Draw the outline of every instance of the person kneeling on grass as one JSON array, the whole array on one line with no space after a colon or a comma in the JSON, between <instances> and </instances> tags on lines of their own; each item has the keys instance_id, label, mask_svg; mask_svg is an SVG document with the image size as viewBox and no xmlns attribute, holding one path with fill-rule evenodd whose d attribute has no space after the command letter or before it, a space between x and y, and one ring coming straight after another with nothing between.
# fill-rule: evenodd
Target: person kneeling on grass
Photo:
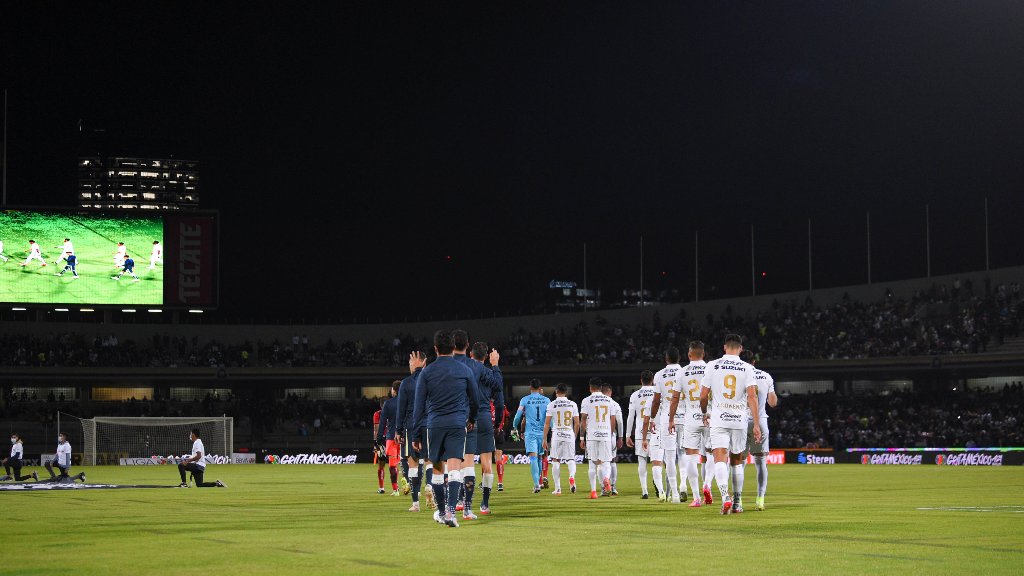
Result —
<instances>
[{"instance_id":1,"label":"person kneeling on grass","mask_svg":"<svg viewBox=\"0 0 1024 576\"><path fill-rule=\"evenodd\" d=\"M22 476L21 473L23 456L23 444L20 435L12 432L11 437L12 446L10 456L11 457L2 459L2 464L5 470L6 474L0 481L7 481L11 480L20 481L31 479L38 482L38 477L35 472ZM12 473L12 467L14 472Z\"/></svg>"},{"instance_id":2,"label":"person kneeling on grass","mask_svg":"<svg viewBox=\"0 0 1024 576\"><path fill-rule=\"evenodd\" d=\"M54 460L46 462L44 466L50 475L48 482L69 483L75 482L69 475L72 452L70 443L67 440L66 434L61 432L58 436L58 443ZM86 482L85 472L79 474L74 478L84 483ZM53 469L55 464L61 474L59 476L55 475Z\"/></svg>"},{"instance_id":3,"label":"person kneeling on grass","mask_svg":"<svg viewBox=\"0 0 1024 576\"><path fill-rule=\"evenodd\" d=\"M213 482L204 482L203 476L204 476L206 464L205 459L205 449L200 437L200 433L199 429L193 429L190 435L190 439L193 443L192 452L191 456L178 464L181 481L180 487L185 488L189 487L186 477L186 472L190 472L195 480L195 487L227 487L220 479Z\"/></svg>"}]
</instances>

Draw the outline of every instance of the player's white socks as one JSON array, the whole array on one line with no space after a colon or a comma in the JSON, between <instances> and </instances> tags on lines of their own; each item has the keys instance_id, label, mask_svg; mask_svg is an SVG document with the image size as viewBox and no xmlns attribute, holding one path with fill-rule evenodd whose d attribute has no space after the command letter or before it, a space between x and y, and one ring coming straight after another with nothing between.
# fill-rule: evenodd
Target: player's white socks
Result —
<instances>
[{"instance_id":1,"label":"player's white socks","mask_svg":"<svg viewBox=\"0 0 1024 576\"><path fill-rule=\"evenodd\" d=\"M730 499L728 482L729 478L729 469L727 463L715 461L714 464L714 473L723 501Z\"/></svg>"},{"instance_id":2,"label":"player's white socks","mask_svg":"<svg viewBox=\"0 0 1024 576\"><path fill-rule=\"evenodd\" d=\"M757 483L757 497L761 498L765 497L768 480L768 470L766 457L763 454L759 456L754 456L754 464L756 469Z\"/></svg>"},{"instance_id":3,"label":"player's white socks","mask_svg":"<svg viewBox=\"0 0 1024 576\"><path fill-rule=\"evenodd\" d=\"M657 465L653 465L652 469L654 484L659 494L665 495L664 485L662 473L662 467Z\"/></svg>"},{"instance_id":4,"label":"player's white socks","mask_svg":"<svg viewBox=\"0 0 1024 576\"><path fill-rule=\"evenodd\" d=\"M555 489L560 491L560 461L552 461L550 464L551 473L553 482L555 486Z\"/></svg>"},{"instance_id":5,"label":"player's white socks","mask_svg":"<svg viewBox=\"0 0 1024 576\"><path fill-rule=\"evenodd\" d=\"M617 480L617 462L610 462L610 482L613 487L616 486Z\"/></svg>"},{"instance_id":6,"label":"player's white socks","mask_svg":"<svg viewBox=\"0 0 1024 576\"><path fill-rule=\"evenodd\" d=\"M574 479L576 474L576 468L577 464L575 460L570 460L567 464L568 469L570 478Z\"/></svg>"},{"instance_id":7,"label":"player's white socks","mask_svg":"<svg viewBox=\"0 0 1024 576\"><path fill-rule=\"evenodd\" d=\"M610 480L611 468L611 463L607 462L604 462L600 464L601 482L603 486L603 480L607 479Z\"/></svg>"},{"instance_id":8,"label":"player's white socks","mask_svg":"<svg viewBox=\"0 0 1024 576\"><path fill-rule=\"evenodd\" d=\"M701 492L701 484L697 466L700 456L695 454L684 454L685 470L690 485L693 491L692 494L695 499L699 499Z\"/></svg>"},{"instance_id":9,"label":"player's white socks","mask_svg":"<svg viewBox=\"0 0 1024 576\"><path fill-rule=\"evenodd\" d=\"M589 461L588 478L590 483L591 491L592 492L596 491L597 465L593 461Z\"/></svg>"},{"instance_id":10,"label":"player's white socks","mask_svg":"<svg viewBox=\"0 0 1024 576\"><path fill-rule=\"evenodd\" d=\"M733 496L734 501L739 502L742 500L742 496L745 472L744 472L745 464L732 466Z\"/></svg>"},{"instance_id":11,"label":"player's white socks","mask_svg":"<svg viewBox=\"0 0 1024 576\"><path fill-rule=\"evenodd\" d=\"M644 495L648 494L647 482L648 480L647 463L647 459L643 457L638 457L638 471L642 492Z\"/></svg>"},{"instance_id":12,"label":"player's white socks","mask_svg":"<svg viewBox=\"0 0 1024 576\"><path fill-rule=\"evenodd\" d=\"M668 481L669 492L667 493L667 497L674 498L678 498L679 496L677 477L677 470L675 464L675 459L674 457L667 463L666 470Z\"/></svg>"}]
</instances>

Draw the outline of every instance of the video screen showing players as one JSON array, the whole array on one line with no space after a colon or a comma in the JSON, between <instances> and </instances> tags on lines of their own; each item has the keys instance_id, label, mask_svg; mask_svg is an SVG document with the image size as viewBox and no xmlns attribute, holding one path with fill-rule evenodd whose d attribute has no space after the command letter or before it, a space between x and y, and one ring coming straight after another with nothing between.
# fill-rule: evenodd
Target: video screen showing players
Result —
<instances>
[{"instance_id":1,"label":"video screen showing players","mask_svg":"<svg viewBox=\"0 0 1024 576\"><path fill-rule=\"evenodd\" d=\"M163 305L164 272L163 267L163 220L160 216L20 210L0 211L0 302L34 304L129 305Z\"/></svg>"}]
</instances>

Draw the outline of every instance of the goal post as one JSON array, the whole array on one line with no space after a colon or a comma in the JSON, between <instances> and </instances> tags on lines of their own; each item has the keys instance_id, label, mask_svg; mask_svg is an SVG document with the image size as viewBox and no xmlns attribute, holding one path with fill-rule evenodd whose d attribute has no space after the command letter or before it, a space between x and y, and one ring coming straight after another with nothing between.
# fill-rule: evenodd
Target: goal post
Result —
<instances>
[{"instance_id":1,"label":"goal post","mask_svg":"<svg viewBox=\"0 0 1024 576\"><path fill-rule=\"evenodd\" d=\"M87 465L106 464L118 464L121 458L132 458L181 455L191 453L189 435L194 428L199 430L207 455L219 455L230 458L233 451L233 417L218 417L97 417L82 420L84 446L83 463Z\"/></svg>"}]
</instances>

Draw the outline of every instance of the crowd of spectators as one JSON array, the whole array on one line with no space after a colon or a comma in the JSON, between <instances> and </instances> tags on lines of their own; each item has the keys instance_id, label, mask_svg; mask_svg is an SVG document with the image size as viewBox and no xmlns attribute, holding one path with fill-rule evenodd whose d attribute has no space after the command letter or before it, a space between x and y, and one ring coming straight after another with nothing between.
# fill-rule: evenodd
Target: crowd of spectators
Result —
<instances>
[{"instance_id":1,"label":"crowd of spectators","mask_svg":"<svg viewBox=\"0 0 1024 576\"><path fill-rule=\"evenodd\" d=\"M977 287L956 281L951 285L937 285L904 299L888 295L876 302L860 302L847 297L832 305L820 306L809 297L772 302L771 308L745 317L728 308L721 315L692 318L683 313L665 324L656 314L650 326L615 325L599 316L593 324L582 322L572 327L535 332L519 330L490 344L500 351L505 365L596 364L657 363L666 344L681 345L692 338L717 343L730 331L744 335L746 348L753 351L758 360L863 358L890 356L982 353L1007 338L1019 336L1024 320L1020 284ZM0 337L0 364L11 366L64 366L207 367L403 366L410 350L432 351L429 340L404 334L372 342L339 339L318 343L297 334L267 342L242 341L233 343L157 335L143 341L122 340L115 334L90 339L79 334L61 334L42 337L8 334Z\"/></svg>"},{"instance_id":2,"label":"crowd of spectators","mask_svg":"<svg viewBox=\"0 0 1024 576\"><path fill-rule=\"evenodd\" d=\"M789 396L781 399L777 408L768 410L771 446L781 448L914 447L979 447L1024 446L1024 428L1020 419L1024 413L1024 385L1018 382L997 389L990 388L963 390L941 394L915 391L899 391L850 395L845 396L835 392Z\"/></svg>"}]
</instances>

